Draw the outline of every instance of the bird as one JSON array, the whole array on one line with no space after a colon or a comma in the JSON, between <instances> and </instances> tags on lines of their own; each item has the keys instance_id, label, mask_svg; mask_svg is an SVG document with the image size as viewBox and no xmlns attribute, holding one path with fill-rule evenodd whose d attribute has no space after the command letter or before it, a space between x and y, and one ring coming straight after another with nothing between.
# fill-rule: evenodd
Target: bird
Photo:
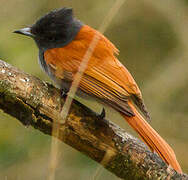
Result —
<instances>
[{"instance_id":1,"label":"bird","mask_svg":"<svg viewBox=\"0 0 188 180\"><path fill-rule=\"evenodd\" d=\"M39 64L44 71L61 90L65 94L67 94L82 61L84 56L87 51L92 40L95 35L99 37L95 48L89 60L86 68L81 78L77 91L77 96L81 95L84 97L90 97L118 111L121 115L138 134L151 150L152 152L156 152L166 163L180 173L182 173L182 171L175 154L172 148L167 143L150 125L147 121L150 117L143 100L141 92L138 86L130 73L124 65L117 58L119 52L115 45L101 33L88 25L85 24L76 18L73 13L73 9L68 7L65 7L53 10L38 19L33 25L14 31L16 33L28 36L34 39L39 50ZM100 114L104 117L105 111ZM140 114L142 113L145 117L145 118Z\"/></svg>"}]
</instances>

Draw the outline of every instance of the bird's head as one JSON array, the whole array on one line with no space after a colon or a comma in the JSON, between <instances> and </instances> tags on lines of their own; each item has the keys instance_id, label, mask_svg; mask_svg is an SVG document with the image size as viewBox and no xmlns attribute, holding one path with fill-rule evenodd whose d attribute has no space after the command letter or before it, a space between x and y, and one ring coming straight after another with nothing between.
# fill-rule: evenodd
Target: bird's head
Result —
<instances>
[{"instance_id":1,"label":"bird's head","mask_svg":"<svg viewBox=\"0 0 188 180\"><path fill-rule=\"evenodd\" d=\"M47 14L35 22L32 26L17 30L13 32L16 33L32 37L36 42L39 48L43 49L47 49L65 46L66 45L73 40L76 35L82 26L83 24L78 20L73 17L73 12L72 8L60 8L62 9L54 10L52 11Z\"/></svg>"}]
</instances>

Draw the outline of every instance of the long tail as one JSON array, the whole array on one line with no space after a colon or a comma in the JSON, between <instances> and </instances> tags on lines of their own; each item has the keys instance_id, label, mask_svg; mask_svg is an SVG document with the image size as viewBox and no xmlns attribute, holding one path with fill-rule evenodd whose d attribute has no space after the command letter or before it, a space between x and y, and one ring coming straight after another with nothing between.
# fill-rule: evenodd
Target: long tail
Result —
<instances>
[{"instance_id":1,"label":"long tail","mask_svg":"<svg viewBox=\"0 0 188 180\"><path fill-rule=\"evenodd\" d=\"M157 152L164 161L178 172L181 173L182 173L181 167L176 159L176 156L173 150L159 134L150 126L138 112L134 106L133 107L132 103L128 103L135 114L136 115L132 117L128 117L123 114L122 114L125 119L134 130L140 135L144 142L148 145L151 150Z\"/></svg>"}]
</instances>

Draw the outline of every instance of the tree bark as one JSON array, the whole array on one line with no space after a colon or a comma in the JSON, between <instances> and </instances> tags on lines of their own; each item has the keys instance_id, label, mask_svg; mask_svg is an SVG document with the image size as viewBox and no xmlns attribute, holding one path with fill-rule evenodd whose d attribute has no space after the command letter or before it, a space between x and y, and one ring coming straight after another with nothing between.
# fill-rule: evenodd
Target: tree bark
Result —
<instances>
[{"instance_id":1,"label":"tree bark","mask_svg":"<svg viewBox=\"0 0 188 180\"><path fill-rule=\"evenodd\" d=\"M62 141L88 156L102 165L117 176L123 179L129 180L156 179L188 179L187 174L179 174L174 170L167 166L157 154L153 153L139 140L130 135L116 125L104 119L102 119L95 113L77 101L74 100L65 124L60 127L60 132L57 138ZM24 125L30 125L44 133L51 135L52 127L52 122L56 121L61 109L64 99L60 97L60 91L50 84L44 82L33 76L29 75L6 63L0 60L0 108L5 112L16 118Z\"/></svg>"}]
</instances>

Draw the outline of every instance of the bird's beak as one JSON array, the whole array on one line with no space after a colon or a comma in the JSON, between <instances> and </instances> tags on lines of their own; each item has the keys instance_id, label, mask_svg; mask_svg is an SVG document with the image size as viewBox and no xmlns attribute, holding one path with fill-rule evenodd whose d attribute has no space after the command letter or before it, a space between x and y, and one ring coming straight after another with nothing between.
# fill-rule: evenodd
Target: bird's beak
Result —
<instances>
[{"instance_id":1,"label":"bird's beak","mask_svg":"<svg viewBox=\"0 0 188 180\"><path fill-rule=\"evenodd\" d=\"M35 36L31 33L31 28L29 27L27 27L19 30L17 30L12 33L16 33L28 36L33 37Z\"/></svg>"}]
</instances>

